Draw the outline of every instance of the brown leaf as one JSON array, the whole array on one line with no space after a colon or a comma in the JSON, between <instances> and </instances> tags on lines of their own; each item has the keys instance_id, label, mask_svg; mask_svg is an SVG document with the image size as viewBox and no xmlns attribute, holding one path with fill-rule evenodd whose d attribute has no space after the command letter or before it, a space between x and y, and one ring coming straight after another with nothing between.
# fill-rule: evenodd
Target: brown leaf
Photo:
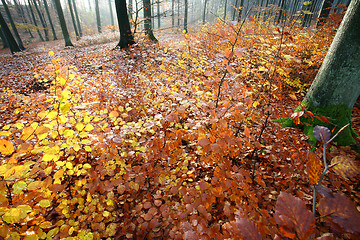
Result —
<instances>
[{"instance_id":1,"label":"brown leaf","mask_svg":"<svg viewBox=\"0 0 360 240\"><path fill-rule=\"evenodd\" d=\"M261 240L262 238L258 230L258 229L254 223L246 218L237 218L236 221L236 225L240 231L243 238L247 240Z\"/></svg>"},{"instance_id":2,"label":"brown leaf","mask_svg":"<svg viewBox=\"0 0 360 240\"><path fill-rule=\"evenodd\" d=\"M312 212L307 209L305 203L300 199L289 194L285 192L281 192L277 200L275 214L275 218L276 222L280 225L280 229L283 234L288 237L296 235L300 239L308 239L314 231L315 227L315 219Z\"/></svg>"},{"instance_id":3,"label":"brown leaf","mask_svg":"<svg viewBox=\"0 0 360 240\"><path fill-rule=\"evenodd\" d=\"M360 212L356 208L355 203L345 196L344 194L335 193L329 198L322 198L319 203L319 211L321 215L326 216L330 216L333 223L337 224L347 232L352 233L360 233Z\"/></svg>"},{"instance_id":4,"label":"brown leaf","mask_svg":"<svg viewBox=\"0 0 360 240\"><path fill-rule=\"evenodd\" d=\"M345 177L350 178L355 176L359 173L359 169L360 170L355 161L353 158L344 155L340 155L333 158L331 162L331 165L336 164L332 169L333 169L335 173L341 176L347 178Z\"/></svg>"},{"instance_id":5,"label":"brown leaf","mask_svg":"<svg viewBox=\"0 0 360 240\"><path fill-rule=\"evenodd\" d=\"M310 184L313 185L317 184L319 180L322 173L321 162L319 158L314 152L310 151L308 153L307 170Z\"/></svg>"}]
</instances>

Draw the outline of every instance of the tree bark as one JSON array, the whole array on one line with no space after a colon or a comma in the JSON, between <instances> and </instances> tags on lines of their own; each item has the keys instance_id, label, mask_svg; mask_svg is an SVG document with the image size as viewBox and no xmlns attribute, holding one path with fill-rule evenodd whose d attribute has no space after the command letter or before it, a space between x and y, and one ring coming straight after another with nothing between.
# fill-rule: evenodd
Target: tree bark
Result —
<instances>
[{"instance_id":1,"label":"tree bark","mask_svg":"<svg viewBox=\"0 0 360 240\"><path fill-rule=\"evenodd\" d=\"M65 42L65 47L73 46L73 45L71 41L64 16L62 8L60 1L61 0L53 0L55 5L56 11L57 11L60 24L64 38Z\"/></svg>"},{"instance_id":2,"label":"tree bark","mask_svg":"<svg viewBox=\"0 0 360 240\"><path fill-rule=\"evenodd\" d=\"M206 20L207 5L208 1L209 0L205 0L203 10L203 24L205 24Z\"/></svg>"},{"instance_id":3,"label":"tree bark","mask_svg":"<svg viewBox=\"0 0 360 240\"><path fill-rule=\"evenodd\" d=\"M5 36L1 27L0 28L0 37L2 41L3 48L6 49L4 48L9 48L9 45Z\"/></svg>"},{"instance_id":4,"label":"tree bark","mask_svg":"<svg viewBox=\"0 0 360 240\"><path fill-rule=\"evenodd\" d=\"M41 12L36 1L34 0L33 1L33 3L38 14L39 18L44 30L45 40L48 41L49 41L48 31L46 21L45 21Z\"/></svg>"},{"instance_id":5,"label":"tree bark","mask_svg":"<svg viewBox=\"0 0 360 240\"><path fill-rule=\"evenodd\" d=\"M115 25L114 22L113 12L112 7L111 0L108 0L109 10L110 11L111 25L114 26Z\"/></svg>"},{"instance_id":6,"label":"tree bark","mask_svg":"<svg viewBox=\"0 0 360 240\"><path fill-rule=\"evenodd\" d=\"M122 49L127 48L135 43L131 30L128 15L127 13L126 0L115 0L115 4L116 8L118 22L120 33L120 40L116 47L120 47Z\"/></svg>"},{"instance_id":7,"label":"tree bark","mask_svg":"<svg viewBox=\"0 0 360 240\"><path fill-rule=\"evenodd\" d=\"M315 114L327 117L331 121L328 125L330 129L336 128L335 132L348 123L351 123L351 113L354 105L360 94L360 1L351 1L348 9L339 28L321 67L301 105ZM340 134L335 141L342 145L348 145L356 142L351 134L355 132L351 129L353 128L348 128ZM307 132L310 136L313 133ZM309 132L309 129L304 130ZM316 123L323 125L322 123Z\"/></svg>"},{"instance_id":8,"label":"tree bark","mask_svg":"<svg viewBox=\"0 0 360 240\"><path fill-rule=\"evenodd\" d=\"M76 19L77 25L77 26L79 33L80 37L82 37L82 30L79 17L77 9L77 6L75 0L72 0L74 11Z\"/></svg>"},{"instance_id":9,"label":"tree bark","mask_svg":"<svg viewBox=\"0 0 360 240\"><path fill-rule=\"evenodd\" d=\"M36 20L35 15L32 8L30 0L28 0L28 10L30 11L32 19L33 19L33 23L35 26L38 34L42 42L43 40L44 42L44 39L41 34L38 27Z\"/></svg>"},{"instance_id":10,"label":"tree bark","mask_svg":"<svg viewBox=\"0 0 360 240\"><path fill-rule=\"evenodd\" d=\"M101 33L101 20L100 15L99 4L99 0L95 0L95 6L96 18L98 33Z\"/></svg>"},{"instance_id":11,"label":"tree bark","mask_svg":"<svg viewBox=\"0 0 360 240\"><path fill-rule=\"evenodd\" d=\"M143 0L144 21L144 23L145 35L148 36L149 39L156 42L158 41L154 35L153 33L152 24L151 7L151 5L150 0Z\"/></svg>"},{"instance_id":12,"label":"tree bark","mask_svg":"<svg viewBox=\"0 0 360 240\"><path fill-rule=\"evenodd\" d=\"M333 3L335 1L333 0L324 0L321 10L319 19L318 24L318 26L321 26L325 24L327 19L329 16L330 11Z\"/></svg>"},{"instance_id":13,"label":"tree bark","mask_svg":"<svg viewBox=\"0 0 360 240\"><path fill-rule=\"evenodd\" d=\"M19 16L21 16L22 19L25 24L28 24L25 14L24 10L23 12L23 7L21 6L20 8L19 2L18 4L17 0L14 0L14 5L15 3L16 10ZM34 35L33 37L32 33L28 27L26 30L25 28L26 32L28 32L30 34L30 38L34 38Z\"/></svg>"},{"instance_id":14,"label":"tree bark","mask_svg":"<svg viewBox=\"0 0 360 240\"><path fill-rule=\"evenodd\" d=\"M73 25L73 26L75 33L76 37L78 38L80 37L79 32L78 32L75 18L72 5L71 0L68 0L68 4L71 17Z\"/></svg>"},{"instance_id":15,"label":"tree bark","mask_svg":"<svg viewBox=\"0 0 360 240\"><path fill-rule=\"evenodd\" d=\"M188 30L188 22L187 24L188 18L188 0L184 0L185 13L184 14L184 29L186 33Z\"/></svg>"},{"instance_id":16,"label":"tree bark","mask_svg":"<svg viewBox=\"0 0 360 240\"><path fill-rule=\"evenodd\" d=\"M21 52L21 50L18 45L10 30L3 17L0 10L0 23L1 29L2 29L5 36L9 45L11 53L20 52Z\"/></svg>"},{"instance_id":17,"label":"tree bark","mask_svg":"<svg viewBox=\"0 0 360 240\"><path fill-rule=\"evenodd\" d=\"M51 29L52 29L53 37L54 40L57 40L56 32L55 31L52 21L49 11L48 6L47 0L43 0L44 5L46 13L47 13L48 18Z\"/></svg>"},{"instance_id":18,"label":"tree bark","mask_svg":"<svg viewBox=\"0 0 360 240\"><path fill-rule=\"evenodd\" d=\"M161 18L160 13L160 0L157 0L157 10L158 24L158 29L160 29L161 25L160 16Z\"/></svg>"},{"instance_id":19,"label":"tree bark","mask_svg":"<svg viewBox=\"0 0 360 240\"><path fill-rule=\"evenodd\" d=\"M24 48L23 43L19 34L13 20L10 12L6 2L5 0L1 0L7 16L9 20L11 26L15 35L15 37L17 41L18 45L21 50L25 50L25 46Z\"/></svg>"}]
</instances>

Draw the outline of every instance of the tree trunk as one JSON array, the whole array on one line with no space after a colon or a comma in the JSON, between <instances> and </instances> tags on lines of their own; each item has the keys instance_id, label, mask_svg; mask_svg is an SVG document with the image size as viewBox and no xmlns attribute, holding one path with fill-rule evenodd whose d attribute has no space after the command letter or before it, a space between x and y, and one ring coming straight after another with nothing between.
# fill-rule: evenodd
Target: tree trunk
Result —
<instances>
[{"instance_id":1,"label":"tree trunk","mask_svg":"<svg viewBox=\"0 0 360 240\"><path fill-rule=\"evenodd\" d=\"M143 0L144 18L144 23L145 35L147 35L148 36L150 40L157 42L158 41L154 35L153 33L152 24L151 9L151 5L150 0Z\"/></svg>"},{"instance_id":2,"label":"tree trunk","mask_svg":"<svg viewBox=\"0 0 360 240\"><path fill-rule=\"evenodd\" d=\"M184 14L184 29L186 33L188 31L187 26L188 28L188 22L187 24L188 18L188 0L184 0L185 13Z\"/></svg>"},{"instance_id":3,"label":"tree trunk","mask_svg":"<svg viewBox=\"0 0 360 240\"><path fill-rule=\"evenodd\" d=\"M9 45L5 36L3 32L3 30L0 25L0 37L2 41L3 48L6 49L4 48L9 48Z\"/></svg>"},{"instance_id":4,"label":"tree trunk","mask_svg":"<svg viewBox=\"0 0 360 240\"><path fill-rule=\"evenodd\" d=\"M33 22L33 23L35 26L38 34L42 42L43 40L44 42L44 39L41 34L38 27L36 20L35 15L32 8L30 0L28 0L28 10L30 11Z\"/></svg>"},{"instance_id":5,"label":"tree trunk","mask_svg":"<svg viewBox=\"0 0 360 240\"><path fill-rule=\"evenodd\" d=\"M209 0L205 0L203 10L203 24L205 24L206 20L207 5L208 1Z\"/></svg>"},{"instance_id":6,"label":"tree trunk","mask_svg":"<svg viewBox=\"0 0 360 240\"><path fill-rule=\"evenodd\" d=\"M79 32L80 37L82 37L82 30L79 17L77 9L77 6L75 0L72 0L73 8L74 6L74 11L76 19L77 24L77 28Z\"/></svg>"},{"instance_id":7,"label":"tree trunk","mask_svg":"<svg viewBox=\"0 0 360 240\"><path fill-rule=\"evenodd\" d=\"M172 27L176 26L175 25L175 13L174 9L175 5L175 0L172 0L172 6L171 4L172 12Z\"/></svg>"},{"instance_id":8,"label":"tree trunk","mask_svg":"<svg viewBox=\"0 0 360 240\"><path fill-rule=\"evenodd\" d=\"M6 2L5 0L1 0L7 16L9 20L10 24L15 35L15 37L17 41L18 45L21 50L25 50L25 47L24 47L20 36L15 25L10 12Z\"/></svg>"},{"instance_id":9,"label":"tree trunk","mask_svg":"<svg viewBox=\"0 0 360 240\"><path fill-rule=\"evenodd\" d=\"M335 132L348 123L351 123L351 113L354 105L360 94L360 1L351 1L351 2L321 67L303 101L302 106L313 112L316 115L322 115L328 118L331 123L328 125L330 130L336 127ZM356 142L351 134L355 132L351 128L347 128L334 140L341 145L348 145ZM308 127L307 131L308 135L312 135L312 128ZM314 123L323 125L323 123Z\"/></svg>"},{"instance_id":10,"label":"tree trunk","mask_svg":"<svg viewBox=\"0 0 360 240\"><path fill-rule=\"evenodd\" d=\"M74 14L72 5L71 0L68 0L68 4L71 17L73 25L73 26L75 33L76 37L78 38L80 37L79 33L77 29L76 22Z\"/></svg>"},{"instance_id":11,"label":"tree trunk","mask_svg":"<svg viewBox=\"0 0 360 240\"><path fill-rule=\"evenodd\" d=\"M330 11L333 3L335 1L333 0L324 0L321 10L319 20L318 25L321 26L325 24L326 20L329 16Z\"/></svg>"},{"instance_id":12,"label":"tree trunk","mask_svg":"<svg viewBox=\"0 0 360 240\"><path fill-rule=\"evenodd\" d=\"M227 12L227 8L228 0L225 0L224 5L224 17L223 17L226 22Z\"/></svg>"},{"instance_id":13,"label":"tree trunk","mask_svg":"<svg viewBox=\"0 0 360 240\"><path fill-rule=\"evenodd\" d=\"M66 23L63 12L62 7L60 1L61 0L54 0L55 6L58 16L60 24L64 38L65 42L65 47L73 46L73 45L70 38L66 24Z\"/></svg>"},{"instance_id":14,"label":"tree trunk","mask_svg":"<svg viewBox=\"0 0 360 240\"><path fill-rule=\"evenodd\" d=\"M9 45L11 53L20 52L21 52L21 50L18 45L10 30L3 17L0 10L0 23L1 29L2 29L5 36Z\"/></svg>"},{"instance_id":15,"label":"tree trunk","mask_svg":"<svg viewBox=\"0 0 360 240\"><path fill-rule=\"evenodd\" d=\"M56 40L57 40L56 32L55 31L52 21L49 11L48 6L47 0L43 0L43 5L44 3L45 10L47 14L50 26L52 30L53 35L53 39Z\"/></svg>"},{"instance_id":16,"label":"tree trunk","mask_svg":"<svg viewBox=\"0 0 360 240\"><path fill-rule=\"evenodd\" d=\"M45 21L41 12L36 1L34 0L33 1L34 5L39 17L39 18L44 30L45 38L46 41L49 41L48 31L46 21Z\"/></svg>"},{"instance_id":17,"label":"tree trunk","mask_svg":"<svg viewBox=\"0 0 360 240\"><path fill-rule=\"evenodd\" d=\"M100 15L99 4L99 0L95 0L95 6L96 18L98 33L101 33L101 22Z\"/></svg>"},{"instance_id":18,"label":"tree trunk","mask_svg":"<svg viewBox=\"0 0 360 240\"><path fill-rule=\"evenodd\" d=\"M126 0L115 0L115 4L116 8L118 22L120 33L120 40L116 47L120 47L122 49L127 48L135 43L131 30L128 15L127 13Z\"/></svg>"},{"instance_id":19,"label":"tree trunk","mask_svg":"<svg viewBox=\"0 0 360 240\"><path fill-rule=\"evenodd\" d=\"M161 25L160 16L161 18L160 13L160 0L157 0L157 10L158 24L158 29L160 29Z\"/></svg>"},{"instance_id":20,"label":"tree trunk","mask_svg":"<svg viewBox=\"0 0 360 240\"><path fill-rule=\"evenodd\" d=\"M109 10L110 11L111 25L114 26L115 25L114 22L113 12L112 7L111 0L108 0Z\"/></svg>"},{"instance_id":21,"label":"tree trunk","mask_svg":"<svg viewBox=\"0 0 360 240\"><path fill-rule=\"evenodd\" d=\"M15 3L16 10L19 16L21 16L22 19L25 24L28 24L25 14L25 12L24 12L22 7L20 7L19 2L18 4L17 0L14 0L14 5ZM24 29L30 34L30 38L34 38L34 35L33 37L32 33L29 28Z\"/></svg>"}]
</instances>

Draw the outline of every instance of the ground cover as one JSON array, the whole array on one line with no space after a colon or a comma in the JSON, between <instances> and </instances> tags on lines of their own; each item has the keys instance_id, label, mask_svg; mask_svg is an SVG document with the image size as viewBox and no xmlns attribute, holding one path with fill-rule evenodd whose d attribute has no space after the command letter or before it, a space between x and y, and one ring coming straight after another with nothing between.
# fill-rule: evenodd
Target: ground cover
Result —
<instances>
[{"instance_id":1,"label":"ground cover","mask_svg":"<svg viewBox=\"0 0 360 240\"><path fill-rule=\"evenodd\" d=\"M1 218L0 237L11 239L53 239L73 237L79 239L285 239L356 239L360 233L358 205L359 197L357 176L359 155L350 147L333 146L328 148L326 159L336 165L326 175L319 188L318 203L315 216L311 213L314 187L324 170L322 144L312 146L299 129L281 128L273 119L291 117L298 123L300 114L293 114L318 70L335 33L336 23L316 30L298 28L295 23L288 26L274 26L251 19L244 25L237 22L205 26L198 33L180 34L179 39L172 33L163 33L159 45L139 39L136 47L126 50L113 50L116 42L66 49L61 48L62 42L55 42L36 51L1 57L0 150L0 214ZM353 111L353 128L359 133L359 105ZM309 112L303 112L304 116L315 117Z\"/></svg>"}]
</instances>

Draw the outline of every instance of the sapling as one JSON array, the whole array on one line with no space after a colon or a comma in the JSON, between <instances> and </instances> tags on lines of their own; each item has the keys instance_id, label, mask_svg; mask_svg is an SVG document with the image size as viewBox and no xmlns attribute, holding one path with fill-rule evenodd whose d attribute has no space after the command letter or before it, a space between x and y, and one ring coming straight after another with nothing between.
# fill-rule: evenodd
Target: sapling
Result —
<instances>
[{"instance_id":1,"label":"sapling","mask_svg":"<svg viewBox=\"0 0 360 240\"><path fill-rule=\"evenodd\" d=\"M322 182L323 178L329 169L337 165L339 163L338 162L333 164L329 166L327 165L326 156L326 151L327 145L333 141L345 128L349 126L349 124L348 124L343 127L331 138L331 134L330 130L326 127L322 126L315 126L313 130L314 135L317 140L323 142L323 159L325 168L317 184L314 185L313 202L313 209L314 217L316 214L316 205L317 187L320 186L321 182Z\"/></svg>"}]
</instances>

